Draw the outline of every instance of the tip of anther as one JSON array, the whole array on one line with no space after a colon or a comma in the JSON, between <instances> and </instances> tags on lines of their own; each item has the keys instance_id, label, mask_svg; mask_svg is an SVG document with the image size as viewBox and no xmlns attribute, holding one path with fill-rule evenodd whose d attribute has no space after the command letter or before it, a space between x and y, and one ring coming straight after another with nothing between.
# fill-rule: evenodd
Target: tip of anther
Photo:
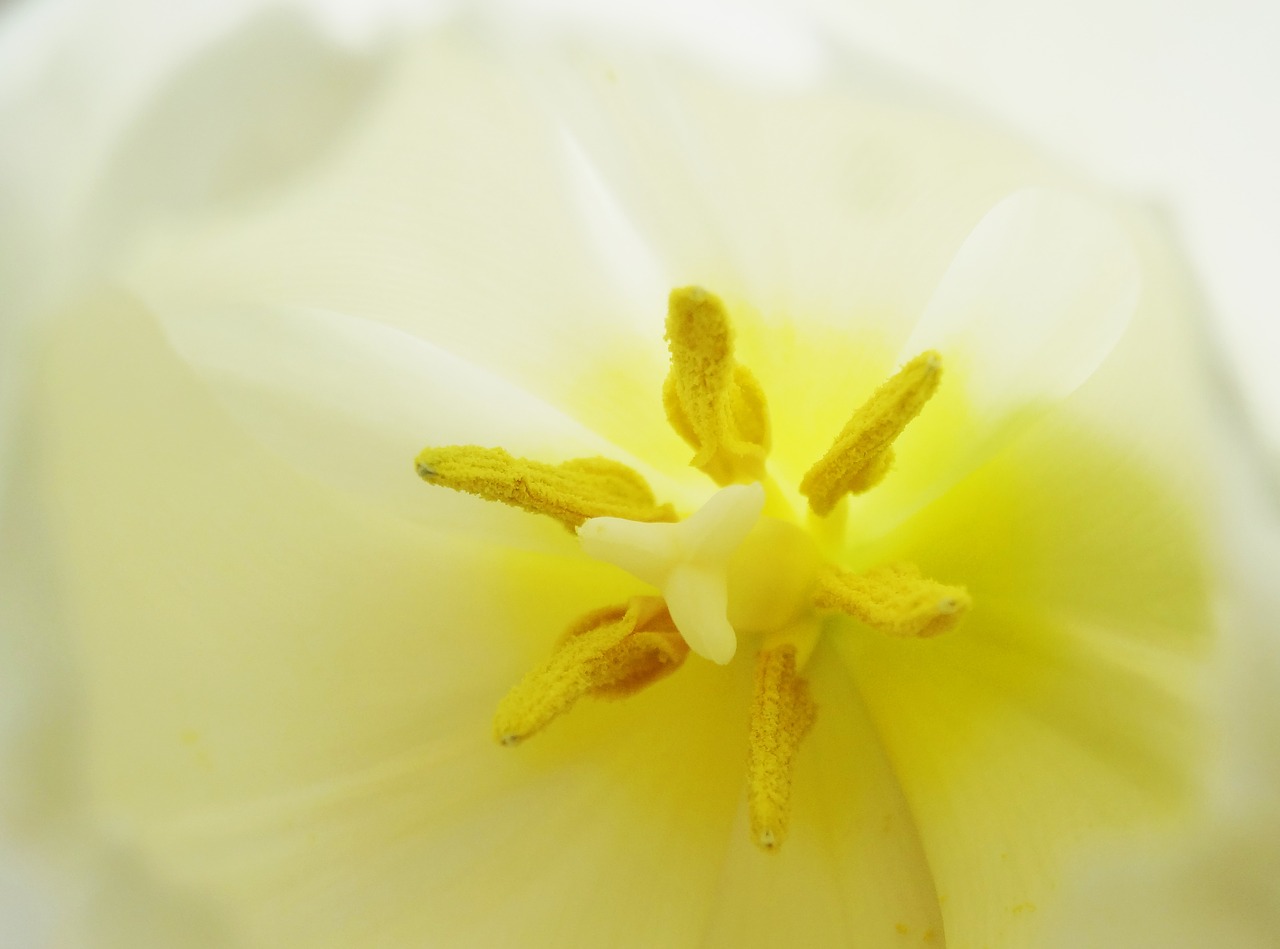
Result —
<instances>
[{"instance_id":1,"label":"tip of anther","mask_svg":"<svg viewBox=\"0 0 1280 949\"><path fill-rule=\"evenodd\" d=\"M934 351L931 351L926 354L925 367L931 371L937 371L941 369L942 365L941 355Z\"/></svg>"},{"instance_id":2,"label":"tip of anther","mask_svg":"<svg viewBox=\"0 0 1280 949\"><path fill-rule=\"evenodd\" d=\"M960 608L960 602L954 598L948 597L939 601L936 608L938 613L944 615L948 615L956 613Z\"/></svg>"},{"instance_id":3,"label":"tip of anther","mask_svg":"<svg viewBox=\"0 0 1280 949\"><path fill-rule=\"evenodd\" d=\"M766 851L771 852L776 852L777 848L777 841L772 831L766 830L761 833L757 838L757 842L760 847Z\"/></svg>"},{"instance_id":4,"label":"tip of anther","mask_svg":"<svg viewBox=\"0 0 1280 949\"><path fill-rule=\"evenodd\" d=\"M429 465L421 462L415 462L415 469L419 477L426 479L433 478L438 475L438 471Z\"/></svg>"},{"instance_id":5,"label":"tip of anther","mask_svg":"<svg viewBox=\"0 0 1280 949\"><path fill-rule=\"evenodd\" d=\"M701 302L708 298L710 294L706 289L699 285L694 284L676 288L671 291L669 295L669 301L673 302L687 300L691 300L697 302Z\"/></svg>"},{"instance_id":6,"label":"tip of anther","mask_svg":"<svg viewBox=\"0 0 1280 949\"><path fill-rule=\"evenodd\" d=\"M505 747L514 747L521 743L525 736L513 733L505 733L497 736L498 742Z\"/></svg>"}]
</instances>

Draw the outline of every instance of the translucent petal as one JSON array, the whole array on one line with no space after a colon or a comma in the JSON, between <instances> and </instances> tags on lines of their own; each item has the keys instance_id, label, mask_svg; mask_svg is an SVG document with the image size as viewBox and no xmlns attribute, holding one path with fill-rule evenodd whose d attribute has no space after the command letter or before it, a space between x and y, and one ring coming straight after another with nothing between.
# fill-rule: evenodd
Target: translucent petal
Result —
<instances>
[{"instance_id":1,"label":"translucent petal","mask_svg":"<svg viewBox=\"0 0 1280 949\"><path fill-rule=\"evenodd\" d=\"M229 304L327 310L395 326L544 397L588 349L606 347L641 324L651 339L660 339L666 289L650 301L624 296L601 268L593 233L574 210L577 200L564 140L556 125L495 57L461 29L431 33L396 64L363 117L359 133L288 191L217 226L167 234L130 268L129 284L166 319L194 307Z\"/></svg>"},{"instance_id":2,"label":"translucent petal","mask_svg":"<svg viewBox=\"0 0 1280 949\"><path fill-rule=\"evenodd\" d=\"M382 59L345 53L322 39L301 14L277 10L252 12L239 2L206 9L170 9L146 3L86 10L51 27L25 81L6 90L0 113L6 139L16 144L0 160L13 209L0 224L0 264L16 305L44 306L127 253L144 229L233 208L263 193L319 158L349 127L377 80Z\"/></svg>"},{"instance_id":3,"label":"translucent petal","mask_svg":"<svg viewBox=\"0 0 1280 949\"><path fill-rule=\"evenodd\" d=\"M873 324L902 340L963 238L991 205L1018 187L1063 179L1037 156L969 123L959 125L925 103L890 94L873 76L828 76L813 85L761 88L723 82L712 63L648 54L618 42L609 48L594 38L591 46L564 41L540 55L522 49L529 80L562 119L674 286L697 282L734 303L746 303L769 316Z\"/></svg>"},{"instance_id":4,"label":"translucent petal","mask_svg":"<svg viewBox=\"0 0 1280 949\"><path fill-rule=\"evenodd\" d=\"M1108 354L1128 324L1138 300L1141 278L1138 260L1114 213L1071 193L1028 188L1004 199L987 213L958 250L902 352L903 359L931 349L942 350L966 374L974 411L986 415L1010 412L1010 407L1063 398L1085 380Z\"/></svg>"},{"instance_id":5,"label":"translucent petal","mask_svg":"<svg viewBox=\"0 0 1280 949\"><path fill-rule=\"evenodd\" d=\"M849 502L849 521L862 536L883 536L1049 416L1063 411L1103 437L1127 442L1144 464L1163 467L1181 489L1197 479L1203 487L1204 467L1186 452L1205 452L1206 394L1194 367L1201 356L1187 317L1196 299L1159 220L1142 213L1120 214L1073 195L1030 189L997 205L961 249L905 354L917 346L938 345L944 362L940 389L895 445L894 468L876 489Z\"/></svg>"},{"instance_id":6,"label":"translucent petal","mask_svg":"<svg viewBox=\"0 0 1280 949\"><path fill-rule=\"evenodd\" d=\"M45 491L39 499L60 556L60 580L74 609L80 697L76 736L83 776L74 793L96 825L110 825L125 844L140 847L147 871L209 895L262 880L254 868L271 855L259 853L247 863L222 862L217 841L211 853L180 844L175 826L203 815L253 813L258 800L302 800L373 774L378 795L358 801L358 820L436 817L436 837L424 838L420 854L424 887L444 853L463 863L475 849L449 842L469 825L454 820L458 794L484 801L489 832L523 823L542 844L556 823L534 819L522 807L558 802L556 772L511 759L488 741L488 715L504 690L577 614L627 594L607 570L583 561L516 554L437 534L374 513L282 465L243 436L174 358L134 305L100 300L93 319L79 320L55 344L39 404L44 426L35 459ZM376 862L397 857L394 840L373 834L353 841L344 822L306 827L291 806L280 833L302 827L302 845L329 830ZM412 782L413 810L391 807L386 776L404 760L432 765ZM290 887L285 873L263 892L240 896L285 901ZM316 864L306 847L297 857L317 875L345 872L346 863ZM368 903L407 892L380 875ZM484 797L492 781L533 789ZM461 748L474 764L474 780L453 763ZM588 847L608 846L609 836L582 831ZM447 877L435 877L442 891L434 906L449 904ZM418 912L424 890L414 884L410 912ZM264 833L253 846L280 847L279 839ZM626 790L632 785L617 775L605 786ZM604 807L598 820L616 822L618 811ZM696 807L688 819L696 824L708 816ZM276 911L262 925L285 925ZM716 800L727 821L732 802ZM712 872L683 858L694 872Z\"/></svg>"},{"instance_id":7,"label":"translucent petal","mask_svg":"<svg viewBox=\"0 0 1280 949\"><path fill-rule=\"evenodd\" d=\"M622 452L558 410L506 380L401 329L333 312L276 307L224 308L169 312L165 328L177 351L198 368L236 419L250 432L308 476L351 492L366 504L443 529L485 532L500 542L562 546L564 532L477 499L425 485L412 473L412 459L426 445L477 444L548 462L604 455L639 469L665 501L675 488L663 475Z\"/></svg>"},{"instance_id":8,"label":"translucent petal","mask_svg":"<svg viewBox=\"0 0 1280 949\"><path fill-rule=\"evenodd\" d=\"M1024 184L1059 180L1056 173L999 137L956 126L923 106L884 102L871 86L837 83L824 91L786 89L769 96L731 85L697 65L615 49L596 56L564 45L512 51L461 26L431 34L388 75L358 132L286 194L214 227L165 234L130 270L129 283L165 318L211 303L328 310L398 326L562 408L627 452L674 473L688 460L656 409L666 361L659 339L666 292L680 282L697 281L726 296L737 324L781 318L856 330L879 351L874 375L882 377L964 237L995 201Z\"/></svg>"}]
</instances>

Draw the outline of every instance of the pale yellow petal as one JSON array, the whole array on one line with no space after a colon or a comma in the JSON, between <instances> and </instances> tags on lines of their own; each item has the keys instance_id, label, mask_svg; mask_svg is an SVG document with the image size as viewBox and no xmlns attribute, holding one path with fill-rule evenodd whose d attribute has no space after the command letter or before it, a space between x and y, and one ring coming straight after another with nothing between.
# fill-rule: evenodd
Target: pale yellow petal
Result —
<instances>
[{"instance_id":1,"label":"pale yellow petal","mask_svg":"<svg viewBox=\"0 0 1280 949\"><path fill-rule=\"evenodd\" d=\"M360 127L313 172L289 189L214 226L178 229L151 244L129 269L129 284L167 321L198 305L230 305L322 309L395 326L545 398L550 382L573 366L576 359L642 324L660 339L665 291L652 302L626 297L600 269L592 234L575 213L564 143L556 124L500 58L463 26L431 31L400 54L362 116Z\"/></svg>"},{"instance_id":2,"label":"pale yellow petal","mask_svg":"<svg viewBox=\"0 0 1280 949\"><path fill-rule=\"evenodd\" d=\"M884 755L876 729L841 661L832 651L819 648L804 672L818 707L817 720L796 755L790 828L785 844L774 854L762 855L749 838L744 799L725 850L705 941L708 945L898 946L937 949L947 945L931 874L908 801L903 796L891 763Z\"/></svg>"},{"instance_id":3,"label":"pale yellow petal","mask_svg":"<svg viewBox=\"0 0 1280 949\"><path fill-rule=\"evenodd\" d=\"M916 817L942 905L948 940L959 945L1038 946L1039 910L1054 900L1069 861L1096 839L1172 814L1194 794L1205 738L1197 729L1197 671L1212 632L1203 519L1188 502L1185 483L1149 466L1134 444L1117 446L1061 416L1016 444L900 529L890 543L865 552L876 561L910 553L926 574L964 580L974 607L953 632L929 641L898 641L852 625L838 639Z\"/></svg>"},{"instance_id":4,"label":"pale yellow petal","mask_svg":"<svg viewBox=\"0 0 1280 949\"><path fill-rule=\"evenodd\" d=\"M31 458L73 625L78 687L73 797L79 820L90 834L109 834L147 880L190 898L254 946L418 945L425 931L446 944L614 944L642 930L669 945L692 940L703 924L710 892L741 788L748 670L699 663L625 702L584 702L545 734L514 751L495 746L488 735L493 708L509 686L546 654L562 630L587 609L626 598L634 582L583 559L516 553L431 532L369 509L300 475L245 436L168 348L142 309L124 297L97 300L53 341L36 405L42 433Z\"/></svg>"},{"instance_id":5,"label":"pale yellow petal","mask_svg":"<svg viewBox=\"0 0 1280 949\"><path fill-rule=\"evenodd\" d=\"M525 69L569 129L676 286L696 282L734 304L746 302L770 316L872 324L904 338L960 243L989 207L1020 186L1061 180L1063 176L1031 151L974 122L959 122L918 98L910 99L871 77L828 74L818 83L759 88L727 81L712 61L650 54L624 43L562 44L539 55L525 51Z\"/></svg>"},{"instance_id":6,"label":"pale yellow petal","mask_svg":"<svg viewBox=\"0 0 1280 949\"><path fill-rule=\"evenodd\" d=\"M484 534L503 543L556 544L564 538L512 516L499 514L483 501L427 488L417 477L404 477L424 445L476 444L551 463L574 457L606 456L642 470L664 503L673 495L673 484L658 471L629 456L552 405L498 375L400 329L329 310L274 307L219 307L171 311L164 329L180 355L187 357L242 427L307 476L350 493L362 503L436 527Z\"/></svg>"}]
</instances>

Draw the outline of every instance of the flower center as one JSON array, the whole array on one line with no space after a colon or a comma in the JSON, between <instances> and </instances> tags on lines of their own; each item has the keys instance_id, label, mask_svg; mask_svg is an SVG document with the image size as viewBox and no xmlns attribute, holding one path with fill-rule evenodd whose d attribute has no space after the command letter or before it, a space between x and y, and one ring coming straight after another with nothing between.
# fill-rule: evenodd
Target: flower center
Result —
<instances>
[{"instance_id":1,"label":"flower center","mask_svg":"<svg viewBox=\"0 0 1280 949\"><path fill-rule=\"evenodd\" d=\"M755 646L756 675L748 728L747 791L752 838L764 850L775 850L787 835L793 761L818 712L802 672L830 614L844 614L887 636L930 637L952 629L971 604L966 590L927 578L911 563L891 563L857 574L825 560L813 535L795 522L767 470L770 424L763 389L749 370L734 360L732 327L720 299L698 287L672 291L666 329L672 365L661 395L670 426L696 451L691 462L721 486L700 509L681 519L670 504L659 504L645 479L625 465L603 458L574 459L556 466L515 458L499 448L460 446L424 449L415 460L418 474L426 481L555 518L576 534L586 555L618 566L649 587L628 602L587 614L565 633L547 661L526 675L499 704L494 720L495 738L512 746L539 731L586 696L619 698L648 687L679 668L691 653L724 666L736 658L740 639ZM941 379L941 357L929 351L910 361L857 409L824 455L807 471L798 488L820 524L848 494L864 493L886 478L893 464L893 443L936 391Z\"/></svg>"}]
</instances>

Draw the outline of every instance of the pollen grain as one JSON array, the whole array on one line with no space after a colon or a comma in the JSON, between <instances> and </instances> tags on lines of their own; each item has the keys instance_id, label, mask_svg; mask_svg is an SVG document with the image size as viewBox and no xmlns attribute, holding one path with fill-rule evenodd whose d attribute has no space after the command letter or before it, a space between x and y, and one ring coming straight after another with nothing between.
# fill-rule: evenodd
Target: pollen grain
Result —
<instances>
[{"instance_id":1,"label":"pollen grain","mask_svg":"<svg viewBox=\"0 0 1280 949\"><path fill-rule=\"evenodd\" d=\"M424 481L555 518L572 531L590 518L608 516L646 522L674 522L678 518L671 504L658 504L646 480L627 465L601 457L574 459L555 465L514 457L502 449L473 446L426 448L416 457L415 468Z\"/></svg>"},{"instance_id":2,"label":"pollen grain","mask_svg":"<svg viewBox=\"0 0 1280 949\"><path fill-rule=\"evenodd\" d=\"M568 630L549 659L529 673L500 701L493 720L494 740L509 746L517 744L572 708L579 699L587 695L604 698L621 698L635 693L678 669L690 650L676 629L662 601L654 597L634 597L628 605L610 607L587 614Z\"/></svg>"},{"instance_id":3,"label":"pollen grain","mask_svg":"<svg viewBox=\"0 0 1280 949\"><path fill-rule=\"evenodd\" d=\"M941 357L935 351L926 351L908 362L899 372L882 384L862 406L858 408L828 450L806 473L800 484L800 492L808 498L813 512L820 516L826 516L847 493L860 494L872 488L886 476L893 463L892 445L936 391L941 377Z\"/></svg>"},{"instance_id":4,"label":"pollen grain","mask_svg":"<svg viewBox=\"0 0 1280 949\"><path fill-rule=\"evenodd\" d=\"M757 660L753 700L750 715L748 764L748 804L750 831L753 841L766 852L776 852L785 839L789 824L793 761L800 744L814 723L817 709L811 698L807 681L797 673L795 647L789 644L761 651Z\"/></svg>"},{"instance_id":5,"label":"pollen grain","mask_svg":"<svg viewBox=\"0 0 1280 949\"><path fill-rule=\"evenodd\" d=\"M879 632L898 637L928 638L952 630L972 603L966 588L943 584L923 576L917 567L910 563L895 563L880 566L861 574L849 572L828 564L819 573L812 604L820 610L838 611L854 617Z\"/></svg>"},{"instance_id":6,"label":"pollen grain","mask_svg":"<svg viewBox=\"0 0 1280 949\"><path fill-rule=\"evenodd\" d=\"M670 370L663 388L663 406L672 428L697 452L689 464L702 470L721 486L763 480L764 464L770 445L770 427L764 391L750 370L736 362L733 355L733 332L724 305L718 297L699 287L683 287L670 292L666 337L671 357Z\"/></svg>"}]
</instances>

